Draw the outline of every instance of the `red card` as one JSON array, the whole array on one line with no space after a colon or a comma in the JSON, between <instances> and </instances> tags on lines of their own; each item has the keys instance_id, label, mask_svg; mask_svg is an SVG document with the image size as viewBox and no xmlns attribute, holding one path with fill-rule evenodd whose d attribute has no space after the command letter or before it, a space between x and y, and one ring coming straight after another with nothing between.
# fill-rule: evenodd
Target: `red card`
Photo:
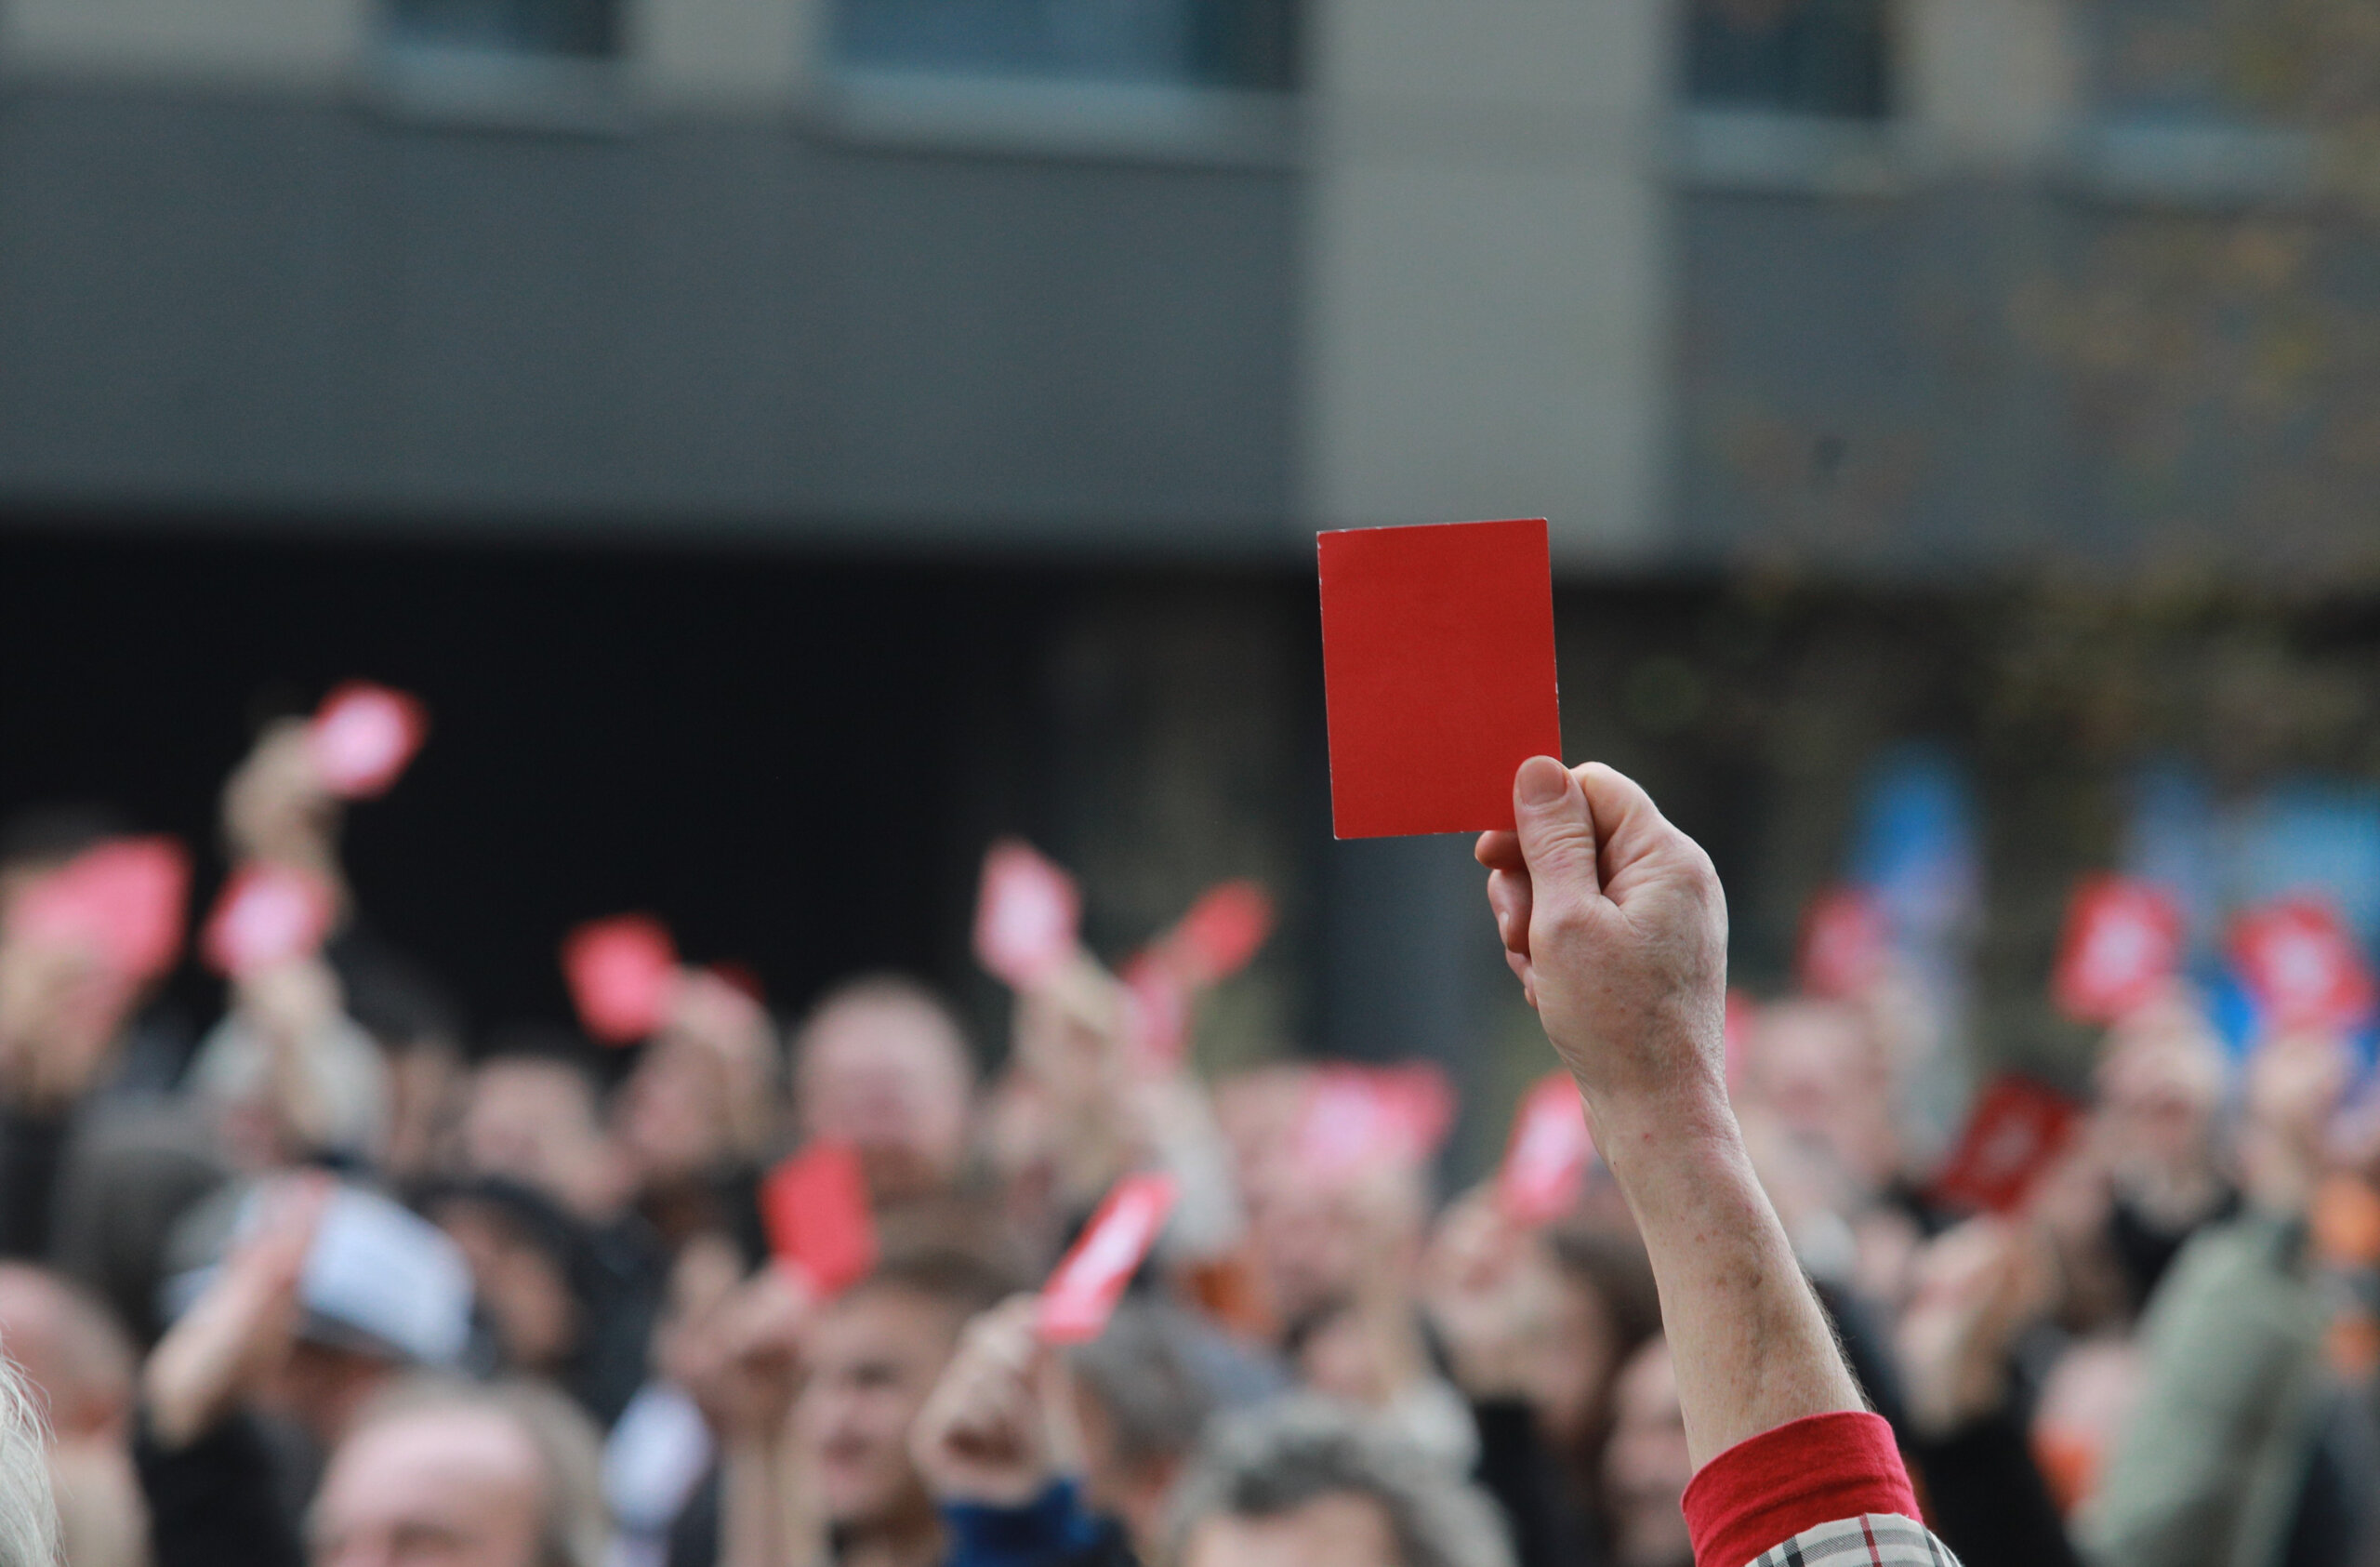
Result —
<instances>
[{"instance_id":1,"label":"red card","mask_svg":"<svg viewBox=\"0 0 2380 1567\"><path fill-rule=\"evenodd\" d=\"M1932 1196L1943 1204L2004 1213L2018 1207L2039 1177L2065 1149L2079 1122L2079 1110L2067 1097L2030 1079L2007 1074L1995 1080L1978 1097L1960 1137L1936 1180Z\"/></svg>"},{"instance_id":2,"label":"red card","mask_svg":"<svg viewBox=\"0 0 2380 1567\"><path fill-rule=\"evenodd\" d=\"M1567 1071L1555 1071L1540 1080L1522 1099L1496 1188L1500 1206L1508 1217L1523 1225L1544 1225L1570 1212L1579 1202L1595 1151L1576 1084Z\"/></svg>"},{"instance_id":3,"label":"red card","mask_svg":"<svg viewBox=\"0 0 2380 1567\"><path fill-rule=\"evenodd\" d=\"M1889 932L1882 910L1871 895L1857 888L1838 887L1823 891L1813 899L1804 917L1797 961L1800 987L1810 995L1831 999L1848 999L1862 994L1882 976L1889 949Z\"/></svg>"},{"instance_id":4,"label":"red card","mask_svg":"<svg viewBox=\"0 0 2380 1567\"><path fill-rule=\"evenodd\" d=\"M759 1198L773 1255L799 1268L821 1296L832 1297L873 1270L878 1257L877 1237L861 1158L849 1144L820 1140L781 1162L764 1179Z\"/></svg>"},{"instance_id":5,"label":"red card","mask_svg":"<svg viewBox=\"0 0 2380 1567\"><path fill-rule=\"evenodd\" d=\"M2232 929L2232 956L2253 998L2275 1029L2345 1029L2362 1022L2372 1012L2375 999L2374 980L2365 957L2330 904L2307 896L2269 902L2241 915Z\"/></svg>"},{"instance_id":6,"label":"red card","mask_svg":"<svg viewBox=\"0 0 2380 1567\"><path fill-rule=\"evenodd\" d=\"M1160 942L1169 959L1177 964L1191 986L1210 986L1237 973L1250 962L1271 933L1275 919L1273 901L1261 884L1250 879L1222 883L1205 892Z\"/></svg>"},{"instance_id":7,"label":"red card","mask_svg":"<svg viewBox=\"0 0 2380 1567\"><path fill-rule=\"evenodd\" d=\"M1411 1063L1391 1069L1342 1065L1319 1069L1310 1084L1291 1145L1296 1167L1318 1178L1334 1178L1385 1163L1418 1164L1433 1157L1452 1124L1454 1094L1443 1071L1431 1063Z\"/></svg>"},{"instance_id":8,"label":"red card","mask_svg":"<svg viewBox=\"0 0 2380 1567\"><path fill-rule=\"evenodd\" d=\"M1350 530L1318 536L1328 725L1335 834L1341 839L1512 829L1514 776L1529 756L1562 755L1547 526L1539 519Z\"/></svg>"},{"instance_id":9,"label":"red card","mask_svg":"<svg viewBox=\"0 0 2380 1567\"><path fill-rule=\"evenodd\" d=\"M26 888L11 906L10 936L30 942L87 948L126 979L144 982L169 971L180 950L191 872L189 857L177 840L164 836L112 839L97 844Z\"/></svg>"},{"instance_id":10,"label":"red card","mask_svg":"<svg viewBox=\"0 0 2380 1567\"><path fill-rule=\"evenodd\" d=\"M1048 981L1071 960L1077 949L1081 898L1070 875L1020 841L1009 840L996 843L985 857L974 931L975 951L985 968L1014 989L1029 989Z\"/></svg>"},{"instance_id":11,"label":"red card","mask_svg":"<svg viewBox=\"0 0 2380 1567\"><path fill-rule=\"evenodd\" d=\"M1191 1010L1189 991L1170 963L1144 951L1126 965L1121 977L1126 989L1126 1038L1132 1058L1146 1070L1163 1073L1180 1062L1188 1042Z\"/></svg>"},{"instance_id":12,"label":"red card","mask_svg":"<svg viewBox=\"0 0 2380 1567\"><path fill-rule=\"evenodd\" d=\"M581 923L567 936L562 950L562 963L575 1006L589 1035L613 1046L631 1044L654 1033L665 1022L680 976L677 953L669 933L658 921L643 914L626 914Z\"/></svg>"},{"instance_id":13,"label":"red card","mask_svg":"<svg viewBox=\"0 0 2380 1567\"><path fill-rule=\"evenodd\" d=\"M2150 1000L2183 966L2183 914L2170 895L2156 883L2100 874L2082 880L2071 897L2053 983L2055 1002L2066 1015L2082 1022L2112 1023Z\"/></svg>"},{"instance_id":14,"label":"red card","mask_svg":"<svg viewBox=\"0 0 2380 1567\"><path fill-rule=\"evenodd\" d=\"M1074 1246L1053 1270L1039 1297L1038 1330L1043 1341L1059 1344L1089 1342L1100 1335L1128 1283L1159 1236L1175 1201L1176 1182L1164 1174L1141 1174L1125 1177L1113 1188Z\"/></svg>"},{"instance_id":15,"label":"red card","mask_svg":"<svg viewBox=\"0 0 2380 1567\"><path fill-rule=\"evenodd\" d=\"M308 743L317 772L331 794L349 799L374 798L387 791L420 747L428 730L428 710L416 697L387 687L359 681L348 683L334 690L318 710L310 725Z\"/></svg>"},{"instance_id":16,"label":"red card","mask_svg":"<svg viewBox=\"0 0 2380 1567\"><path fill-rule=\"evenodd\" d=\"M320 949L335 915L335 900L329 888L312 873L286 866L255 863L238 870L219 896L202 931L201 947L205 962L218 972L238 979L282 963L311 956Z\"/></svg>"}]
</instances>

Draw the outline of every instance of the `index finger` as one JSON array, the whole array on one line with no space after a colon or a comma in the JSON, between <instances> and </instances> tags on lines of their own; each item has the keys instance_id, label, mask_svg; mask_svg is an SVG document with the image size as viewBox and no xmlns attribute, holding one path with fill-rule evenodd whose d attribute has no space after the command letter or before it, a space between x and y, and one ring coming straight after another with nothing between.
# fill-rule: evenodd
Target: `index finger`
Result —
<instances>
[{"instance_id":1,"label":"index finger","mask_svg":"<svg viewBox=\"0 0 2380 1567\"><path fill-rule=\"evenodd\" d=\"M1522 870L1526 867L1516 832L1509 830L1496 830L1482 833L1474 845L1474 858L1483 866L1491 870Z\"/></svg>"}]
</instances>

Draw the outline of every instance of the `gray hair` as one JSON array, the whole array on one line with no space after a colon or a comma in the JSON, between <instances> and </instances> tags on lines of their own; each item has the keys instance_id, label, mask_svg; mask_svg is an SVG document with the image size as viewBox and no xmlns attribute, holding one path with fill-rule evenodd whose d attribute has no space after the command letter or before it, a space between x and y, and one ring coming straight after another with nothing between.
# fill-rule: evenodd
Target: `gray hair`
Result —
<instances>
[{"instance_id":1,"label":"gray hair","mask_svg":"<svg viewBox=\"0 0 2380 1567\"><path fill-rule=\"evenodd\" d=\"M1066 1362L1108 1416L1119 1457L1129 1463L1184 1456L1199 1444L1210 1418L1223 1409L1257 1402L1278 1392L1286 1383L1278 1370L1231 1341L1197 1316L1169 1303L1127 1298L1119 1304L1100 1337L1068 1350Z\"/></svg>"},{"instance_id":2,"label":"gray hair","mask_svg":"<svg viewBox=\"0 0 2380 1567\"><path fill-rule=\"evenodd\" d=\"M1297 1396L1219 1423L1200 1459L1174 1496L1167 1533L1169 1560L1179 1563L1197 1524L1217 1516L1264 1518L1289 1513L1326 1496L1353 1495L1376 1502L1388 1521L1401 1567L1511 1567L1513 1560L1502 1521L1487 1496L1408 1440L1335 1403Z\"/></svg>"},{"instance_id":3,"label":"gray hair","mask_svg":"<svg viewBox=\"0 0 2380 1567\"><path fill-rule=\"evenodd\" d=\"M60 1560L60 1527L49 1473L46 1423L19 1367L0 1356L0 1567L53 1567Z\"/></svg>"},{"instance_id":4,"label":"gray hair","mask_svg":"<svg viewBox=\"0 0 2380 1567\"><path fill-rule=\"evenodd\" d=\"M483 1385L432 1372L406 1377L369 1402L350 1435L384 1421L446 1411L497 1414L520 1430L538 1455L545 1483L537 1567L605 1567L613 1530L602 1482L601 1439L588 1416L562 1394L541 1383L514 1378Z\"/></svg>"}]
</instances>

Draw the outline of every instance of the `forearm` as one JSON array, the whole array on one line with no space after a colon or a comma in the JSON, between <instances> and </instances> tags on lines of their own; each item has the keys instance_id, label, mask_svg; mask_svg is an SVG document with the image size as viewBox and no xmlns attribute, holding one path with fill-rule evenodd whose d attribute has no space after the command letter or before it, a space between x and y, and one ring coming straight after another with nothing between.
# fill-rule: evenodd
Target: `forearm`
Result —
<instances>
[{"instance_id":1,"label":"forearm","mask_svg":"<svg viewBox=\"0 0 2380 1567\"><path fill-rule=\"evenodd\" d=\"M1698 1468L1739 1441L1806 1415L1863 1409L1865 1405L1780 1225L1754 1175L1732 1112L1722 1099L1593 1109L1598 1145L1638 1224L1652 1265L1676 1373L1691 1461Z\"/></svg>"}]
</instances>

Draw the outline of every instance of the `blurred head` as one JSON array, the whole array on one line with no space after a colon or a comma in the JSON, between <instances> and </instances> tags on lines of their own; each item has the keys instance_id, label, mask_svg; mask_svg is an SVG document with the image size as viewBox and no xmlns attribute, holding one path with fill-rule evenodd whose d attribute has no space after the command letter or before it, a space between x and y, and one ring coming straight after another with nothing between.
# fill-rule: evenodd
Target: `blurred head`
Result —
<instances>
[{"instance_id":1,"label":"blurred head","mask_svg":"<svg viewBox=\"0 0 2380 1567\"><path fill-rule=\"evenodd\" d=\"M1648 1260L1635 1235L1571 1228L1546 1232L1539 1247L1540 1265L1550 1268L1558 1286L1550 1295L1552 1309L1544 1336L1530 1362L1528 1400L1546 1436L1556 1447L1575 1454L1584 1453L1606 1428L1613 1383L1620 1365L1660 1328L1659 1302Z\"/></svg>"},{"instance_id":2,"label":"blurred head","mask_svg":"<svg viewBox=\"0 0 2380 1567\"><path fill-rule=\"evenodd\" d=\"M2160 1217L2184 1217L2188 1213L2166 1214L2168 1208L2190 1209L2214 1173L2216 1156L2215 1122L2225 1091L2224 1048L2201 1012L2184 996L2175 995L2133 1013L2109 1033L2095 1076L2094 1130L2119 1190Z\"/></svg>"},{"instance_id":3,"label":"blurred head","mask_svg":"<svg viewBox=\"0 0 2380 1567\"><path fill-rule=\"evenodd\" d=\"M1408 1270L1418 1259L1430 1205L1428 1173L1417 1164L1385 1164L1325 1179L1289 1174L1248 1197L1250 1238L1276 1310L1286 1321L1317 1326L1351 1296L1369 1258L1395 1270Z\"/></svg>"},{"instance_id":4,"label":"blurred head","mask_svg":"<svg viewBox=\"0 0 2380 1567\"><path fill-rule=\"evenodd\" d=\"M860 1152L872 1190L881 1200L896 1201L947 1189L956 1178L966 1157L975 1087L973 1059L963 1033L946 1006L928 989L907 978L887 976L854 979L827 993L799 1029L794 1039L794 1086L803 1136L847 1141Z\"/></svg>"},{"instance_id":5,"label":"blurred head","mask_svg":"<svg viewBox=\"0 0 2380 1567\"><path fill-rule=\"evenodd\" d=\"M667 1030L647 1042L615 1101L613 1121L619 1149L634 1176L648 1186L665 1186L707 1176L734 1162L736 1151L730 1096L743 1091L717 1053L702 1040Z\"/></svg>"},{"instance_id":6,"label":"blurred head","mask_svg":"<svg viewBox=\"0 0 2380 1567\"><path fill-rule=\"evenodd\" d=\"M493 1325L508 1367L540 1374L555 1375L577 1348L586 1327L572 1268L587 1242L564 1212L532 1189L497 1178L455 1189L426 1202L423 1211L456 1242L470 1268L476 1300Z\"/></svg>"},{"instance_id":7,"label":"blurred head","mask_svg":"<svg viewBox=\"0 0 2380 1567\"><path fill-rule=\"evenodd\" d=\"M309 1519L312 1560L322 1567L599 1567L608 1547L596 1436L588 1421L556 1394L525 1384L484 1387L427 1379L399 1388L373 1405L334 1454Z\"/></svg>"},{"instance_id":8,"label":"blurred head","mask_svg":"<svg viewBox=\"0 0 2380 1567\"><path fill-rule=\"evenodd\" d=\"M795 1406L795 1436L815 1476L819 1500L829 1525L866 1534L933 1525L933 1506L910 1461L907 1436L916 1416L951 1357L965 1321L1004 1299L1006 1281L978 1260L957 1252L934 1251L888 1258L876 1272L825 1308L813 1325L805 1347L807 1374Z\"/></svg>"},{"instance_id":9,"label":"blurred head","mask_svg":"<svg viewBox=\"0 0 2380 1567\"><path fill-rule=\"evenodd\" d=\"M1788 1133L1827 1148L1845 1174L1872 1192L1887 1184L1897 1172L1900 1151L1895 1122L1893 1072L1869 1016L1846 1003L1792 999L1761 1009L1749 1048L1744 1080L1748 1093Z\"/></svg>"},{"instance_id":10,"label":"blurred head","mask_svg":"<svg viewBox=\"0 0 2380 1567\"><path fill-rule=\"evenodd\" d=\"M1100 1338L1068 1350L1064 1364L1083 1445L1083 1494L1091 1510L1121 1520L1142 1560L1154 1560L1161 1543L1162 1512L1176 1481L1219 1406L1279 1386L1278 1374L1188 1312L1166 1304L1129 1297L1119 1304Z\"/></svg>"},{"instance_id":11,"label":"blurred head","mask_svg":"<svg viewBox=\"0 0 2380 1567\"><path fill-rule=\"evenodd\" d=\"M466 1175L504 1176L537 1189L591 1223L602 1223L619 1215L628 1196L628 1175L603 1125L601 1090L571 1035L534 1036L523 1033L506 1037L469 1076L458 1137L458 1156Z\"/></svg>"},{"instance_id":12,"label":"blurred head","mask_svg":"<svg viewBox=\"0 0 2380 1567\"><path fill-rule=\"evenodd\" d=\"M1505 1567L1510 1560L1501 1521L1485 1497L1409 1442L1332 1406L1298 1399L1223 1421L1173 1500L1169 1531L1174 1567Z\"/></svg>"},{"instance_id":13,"label":"blurred head","mask_svg":"<svg viewBox=\"0 0 2380 1567\"><path fill-rule=\"evenodd\" d=\"M1615 1567L1693 1567L1693 1547L1682 1509L1683 1495L1693 1474L1673 1361L1664 1338L1647 1341L1622 1367L1614 1392L1613 1425L1605 1453L1603 1481L1609 1513Z\"/></svg>"},{"instance_id":14,"label":"blurred head","mask_svg":"<svg viewBox=\"0 0 2380 1567\"><path fill-rule=\"evenodd\" d=\"M131 1342L105 1306L80 1287L45 1269L25 1264L0 1264L0 1350L16 1362L46 1408L51 1428L61 1441L88 1438L115 1440L126 1434L137 1362Z\"/></svg>"}]
</instances>

